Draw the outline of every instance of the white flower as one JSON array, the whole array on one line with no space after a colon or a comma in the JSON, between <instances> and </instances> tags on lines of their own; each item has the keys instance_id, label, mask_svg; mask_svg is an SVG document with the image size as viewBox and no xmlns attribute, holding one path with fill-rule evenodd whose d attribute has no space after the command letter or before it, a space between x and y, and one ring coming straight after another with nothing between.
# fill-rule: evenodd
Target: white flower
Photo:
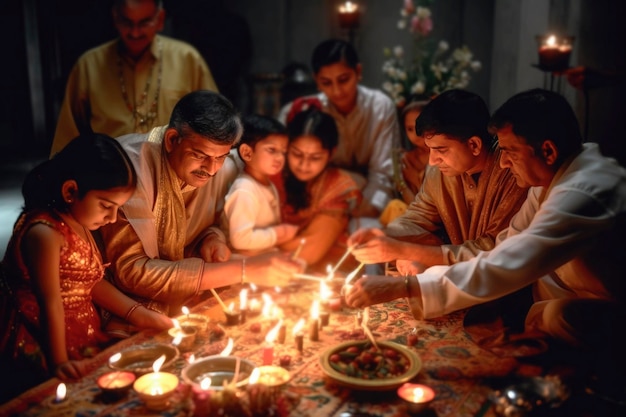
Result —
<instances>
[{"instance_id":1,"label":"white flower","mask_svg":"<svg viewBox=\"0 0 626 417\"><path fill-rule=\"evenodd\" d=\"M400 11L400 15L403 17L408 17L408 14L405 8L402 8Z\"/></svg>"},{"instance_id":2,"label":"white flower","mask_svg":"<svg viewBox=\"0 0 626 417\"><path fill-rule=\"evenodd\" d=\"M441 40L438 44L438 50L442 52L444 52L448 50L449 49L449 45L447 41L443 40Z\"/></svg>"},{"instance_id":3,"label":"white flower","mask_svg":"<svg viewBox=\"0 0 626 417\"><path fill-rule=\"evenodd\" d=\"M399 20L397 24L397 28L401 30L404 30L406 27L406 20Z\"/></svg>"},{"instance_id":4,"label":"white flower","mask_svg":"<svg viewBox=\"0 0 626 417\"><path fill-rule=\"evenodd\" d=\"M395 83L394 82L393 87L394 92L398 93L402 93L404 90L404 86L400 83Z\"/></svg>"},{"instance_id":5,"label":"white flower","mask_svg":"<svg viewBox=\"0 0 626 417\"><path fill-rule=\"evenodd\" d=\"M424 93L425 87L424 82L420 80L418 81L412 85L410 90L412 94L420 94Z\"/></svg>"},{"instance_id":6,"label":"white flower","mask_svg":"<svg viewBox=\"0 0 626 417\"><path fill-rule=\"evenodd\" d=\"M393 54L398 58L402 58L404 55L404 51L403 47L398 45L393 48Z\"/></svg>"},{"instance_id":7,"label":"white flower","mask_svg":"<svg viewBox=\"0 0 626 417\"><path fill-rule=\"evenodd\" d=\"M421 19L428 18L431 16L431 12L429 8L425 7L422 7L418 6L416 12L416 16L417 16Z\"/></svg>"},{"instance_id":8,"label":"white flower","mask_svg":"<svg viewBox=\"0 0 626 417\"><path fill-rule=\"evenodd\" d=\"M398 68L397 74L397 78L402 81L405 81L407 78L407 74L405 70L399 69Z\"/></svg>"},{"instance_id":9,"label":"white flower","mask_svg":"<svg viewBox=\"0 0 626 417\"><path fill-rule=\"evenodd\" d=\"M471 62L470 67L471 67L473 71L477 72L481 70L482 66L482 65L480 61L479 61L476 60Z\"/></svg>"},{"instance_id":10,"label":"white flower","mask_svg":"<svg viewBox=\"0 0 626 417\"><path fill-rule=\"evenodd\" d=\"M392 93L393 91L393 86L391 82L389 81L385 81L382 85L383 90L389 93Z\"/></svg>"},{"instance_id":11,"label":"white flower","mask_svg":"<svg viewBox=\"0 0 626 417\"><path fill-rule=\"evenodd\" d=\"M471 62L473 55L471 51L466 47L461 47L463 48L458 48L454 50L453 54L453 58L457 61L461 63L465 63L469 64Z\"/></svg>"}]
</instances>

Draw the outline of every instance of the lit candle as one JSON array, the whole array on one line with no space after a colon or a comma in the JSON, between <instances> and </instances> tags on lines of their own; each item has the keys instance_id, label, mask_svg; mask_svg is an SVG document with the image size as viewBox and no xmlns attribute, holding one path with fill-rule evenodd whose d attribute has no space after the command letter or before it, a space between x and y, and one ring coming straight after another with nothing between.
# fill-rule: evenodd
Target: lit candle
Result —
<instances>
[{"instance_id":1,"label":"lit candle","mask_svg":"<svg viewBox=\"0 0 626 417\"><path fill-rule=\"evenodd\" d=\"M248 289L243 288L240 292L239 294L240 304L240 324L244 324L246 320L247 304L247 299Z\"/></svg>"},{"instance_id":2,"label":"lit candle","mask_svg":"<svg viewBox=\"0 0 626 417\"><path fill-rule=\"evenodd\" d=\"M190 311L187 307L183 306L182 309L183 314L175 319L179 321L181 327L192 327L196 329L198 335L202 336L206 336L208 330L209 318L201 314L196 314L190 313Z\"/></svg>"},{"instance_id":3,"label":"lit candle","mask_svg":"<svg viewBox=\"0 0 626 417\"><path fill-rule=\"evenodd\" d=\"M350 1L346 1L345 3L339 6L339 19L340 27L346 29L354 29L359 27L359 14L358 5Z\"/></svg>"},{"instance_id":4,"label":"lit candle","mask_svg":"<svg viewBox=\"0 0 626 417\"><path fill-rule=\"evenodd\" d=\"M146 374L140 377L134 382L133 387L137 394L145 403L147 408L153 410L164 410L168 405L169 398L177 387L179 381L177 376L173 374L159 371L167 356L163 355L153 363L153 372Z\"/></svg>"},{"instance_id":5,"label":"lit candle","mask_svg":"<svg viewBox=\"0 0 626 417\"><path fill-rule=\"evenodd\" d=\"M301 353L302 353L303 349L303 329L305 325L305 321L302 317L296 324L293 329L294 340L295 340L297 350Z\"/></svg>"},{"instance_id":6,"label":"lit candle","mask_svg":"<svg viewBox=\"0 0 626 417\"><path fill-rule=\"evenodd\" d=\"M224 311L226 318L226 325L231 326L239 324L239 321L240 315L234 311L234 302L231 302L227 309L225 310Z\"/></svg>"},{"instance_id":7,"label":"lit candle","mask_svg":"<svg viewBox=\"0 0 626 417\"><path fill-rule=\"evenodd\" d=\"M201 380L199 386L193 383L192 388L192 400L194 404L194 417L205 417L210 415L210 392L211 382L212 382L210 377L206 377Z\"/></svg>"},{"instance_id":8,"label":"lit candle","mask_svg":"<svg viewBox=\"0 0 626 417\"><path fill-rule=\"evenodd\" d=\"M398 388L397 393L399 397L403 400L409 412L413 414L423 411L435 397L435 393L433 389L425 385L409 383L406 383Z\"/></svg>"},{"instance_id":9,"label":"lit candle","mask_svg":"<svg viewBox=\"0 0 626 417\"><path fill-rule=\"evenodd\" d=\"M263 365L272 365L273 361L274 349L274 342L278 334L279 330L282 325L282 320L280 320L268 333L265 338L265 344L263 348Z\"/></svg>"},{"instance_id":10,"label":"lit candle","mask_svg":"<svg viewBox=\"0 0 626 417\"><path fill-rule=\"evenodd\" d=\"M309 338L310 341L319 341L319 301L314 299L311 309L310 317Z\"/></svg>"},{"instance_id":11,"label":"lit candle","mask_svg":"<svg viewBox=\"0 0 626 417\"><path fill-rule=\"evenodd\" d=\"M538 54L539 52L539 66L543 69L551 71L554 71L566 69L569 65L569 61L572 49L570 41L571 37L566 37L559 39L554 35L550 35L546 37L538 37L540 44Z\"/></svg>"},{"instance_id":12,"label":"lit candle","mask_svg":"<svg viewBox=\"0 0 626 417\"><path fill-rule=\"evenodd\" d=\"M66 383L61 382L57 387L56 392L54 403L58 404L63 402L66 400L67 388L65 384Z\"/></svg>"}]
</instances>

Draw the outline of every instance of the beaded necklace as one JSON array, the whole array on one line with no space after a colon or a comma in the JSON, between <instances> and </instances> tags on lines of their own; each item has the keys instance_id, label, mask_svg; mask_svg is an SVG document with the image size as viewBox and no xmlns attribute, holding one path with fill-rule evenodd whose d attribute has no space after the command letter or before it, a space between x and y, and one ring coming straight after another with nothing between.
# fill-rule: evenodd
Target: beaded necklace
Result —
<instances>
[{"instance_id":1,"label":"beaded necklace","mask_svg":"<svg viewBox=\"0 0 626 417\"><path fill-rule=\"evenodd\" d=\"M123 72L122 58L118 51L118 67L121 90L124 101L127 107L132 114L135 121L135 130L138 132L146 132L152 126L158 115L158 101L160 92L162 71L162 46L159 38L156 38L158 53L156 60L159 64L157 75L157 81L154 99L144 114L138 110L145 105L147 100L152 78L155 62L152 63L150 68L149 73L144 90L141 96L141 102L133 107L128 96L125 80Z\"/></svg>"}]
</instances>

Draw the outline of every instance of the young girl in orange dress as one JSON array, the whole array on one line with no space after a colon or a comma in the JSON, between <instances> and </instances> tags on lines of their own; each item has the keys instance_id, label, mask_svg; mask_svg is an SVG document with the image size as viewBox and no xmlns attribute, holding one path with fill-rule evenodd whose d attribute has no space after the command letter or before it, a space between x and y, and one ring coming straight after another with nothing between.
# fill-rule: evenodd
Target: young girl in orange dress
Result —
<instances>
[{"instance_id":1,"label":"young girl in orange dress","mask_svg":"<svg viewBox=\"0 0 626 417\"><path fill-rule=\"evenodd\" d=\"M28 174L23 185L24 206L16 223L3 260L0 278L0 356L2 367L12 378L12 385L2 394L8 398L52 376L65 381L78 379L88 372L87 358L95 354L109 343L110 339L101 329L100 315L93 302L114 314L129 318L137 327L168 328L173 324L168 317L141 307L103 278L105 268L91 232L108 223L116 221L118 208L133 194L136 184L136 173L127 155L116 140L101 134L89 134L76 138L50 160L42 163Z\"/></svg>"},{"instance_id":2,"label":"young girl in orange dress","mask_svg":"<svg viewBox=\"0 0 626 417\"><path fill-rule=\"evenodd\" d=\"M280 179L276 183L281 199L281 214L284 222L299 225L299 231L295 238L281 245L281 249L294 252L304 238L305 242L298 256L307 262L310 271L326 272L327 265L336 263L346 251L347 227L350 216L359 205L362 199L360 188L347 172L330 165L331 156L338 143L338 133L334 118L320 110L321 105L317 99L313 98L292 111L288 117L287 127L289 138L287 157L287 164ZM357 264L353 257L341 264L344 272L352 270Z\"/></svg>"}]
</instances>

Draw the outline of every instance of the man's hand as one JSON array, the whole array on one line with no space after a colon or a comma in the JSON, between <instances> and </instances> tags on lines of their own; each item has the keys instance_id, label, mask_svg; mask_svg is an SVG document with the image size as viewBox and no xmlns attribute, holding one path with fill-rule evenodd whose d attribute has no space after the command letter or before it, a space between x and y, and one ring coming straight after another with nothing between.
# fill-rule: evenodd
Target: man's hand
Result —
<instances>
[{"instance_id":1,"label":"man's hand","mask_svg":"<svg viewBox=\"0 0 626 417\"><path fill-rule=\"evenodd\" d=\"M375 228L365 228L357 230L349 237L348 242L348 247L357 246L370 240L378 236L384 236L384 232L382 230Z\"/></svg>"},{"instance_id":2,"label":"man's hand","mask_svg":"<svg viewBox=\"0 0 626 417\"><path fill-rule=\"evenodd\" d=\"M251 257L246 259L246 281L265 286L285 286L290 283L295 274L303 272L306 267L306 263L298 259L293 260L291 254L279 252L272 252Z\"/></svg>"},{"instance_id":3,"label":"man's hand","mask_svg":"<svg viewBox=\"0 0 626 417\"><path fill-rule=\"evenodd\" d=\"M404 260L396 260L396 268L399 274L403 276L411 275L415 275L421 273L427 268L422 264L416 261Z\"/></svg>"},{"instance_id":4,"label":"man's hand","mask_svg":"<svg viewBox=\"0 0 626 417\"><path fill-rule=\"evenodd\" d=\"M400 257L400 248L402 243L395 239L385 236L381 230L375 236L364 242L356 246L352 251L352 253L357 260L367 264L371 264L394 261Z\"/></svg>"},{"instance_id":5,"label":"man's hand","mask_svg":"<svg viewBox=\"0 0 626 417\"><path fill-rule=\"evenodd\" d=\"M361 278L345 292L345 300L348 305L355 308L361 308L401 298L406 296L406 288L404 282L404 278L400 277L382 276L365 276Z\"/></svg>"},{"instance_id":6,"label":"man's hand","mask_svg":"<svg viewBox=\"0 0 626 417\"><path fill-rule=\"evenodd\" d=\"M206 262L212 263L215 262L225 262L229 260L232 252L218 234L212 233L203 239L202 243L199 249L200 257Z\"/></svg>"}]
</instances>

